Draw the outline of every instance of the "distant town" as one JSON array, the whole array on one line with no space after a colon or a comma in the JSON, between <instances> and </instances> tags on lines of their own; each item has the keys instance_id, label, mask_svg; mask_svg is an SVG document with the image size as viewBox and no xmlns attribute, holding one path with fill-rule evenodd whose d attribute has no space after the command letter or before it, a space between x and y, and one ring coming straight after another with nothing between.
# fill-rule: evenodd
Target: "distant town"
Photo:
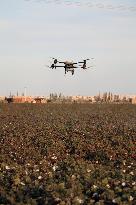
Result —
<instances>
[{"instance_id":1,"label":"distant town","mask_svg":"<svg viewBox=\"0 0 136 205\"><path fill-rule=\"evenodd\" d=\"M100 93L95 96L84 96L80 95L74 96L64 96L64 95L60 93L61 94L52 93L48 96L29 96L22 94L23 95L18 95L18 93L15 95L11 95L11 93L8 97L6 96L0 96L0 102L3 103L51 103L49 102L58 103L123 103L136 104L136 95L124 95L114 94L111 92L106 92L104 93Z\"/></svg>"}]
</instances>

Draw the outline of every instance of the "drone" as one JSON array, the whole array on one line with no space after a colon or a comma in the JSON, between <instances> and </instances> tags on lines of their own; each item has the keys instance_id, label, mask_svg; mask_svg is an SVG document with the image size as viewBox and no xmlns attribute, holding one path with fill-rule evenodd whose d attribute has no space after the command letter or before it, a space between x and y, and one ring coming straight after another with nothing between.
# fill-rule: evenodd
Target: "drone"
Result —
<instances>
[{"instance_id":1,"label":"drone","mask_svg":"<svg viewBox=\"0 0 136 205\"><path fill-rule=\"evenodd\" d=\"M92 66L88 67L87 65L87 61L91 60L90 59L86 59L78 62L69 61L65 60L67 61L58 61L58 59L56 58L52 58L53 62L52 61L51 66L46 66L52 69L60 68L64 68L65 72L66 75L67 72L71 72L72 75L74 75L75 69L80 68L84 69L84 70L89 68L92 67L94 66ZM93 59L95 58L90 58Z\"/></svg>"}]
</instances>

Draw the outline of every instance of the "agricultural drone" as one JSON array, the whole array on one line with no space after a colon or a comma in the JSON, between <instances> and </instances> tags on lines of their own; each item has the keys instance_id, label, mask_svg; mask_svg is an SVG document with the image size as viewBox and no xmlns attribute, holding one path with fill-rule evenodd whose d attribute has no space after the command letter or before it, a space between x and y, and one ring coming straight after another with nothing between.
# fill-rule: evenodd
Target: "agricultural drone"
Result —
<instances>
[{"instance_id":1,"label":"agricultural drone","mask_svg":"<svg viewBox=\"0 0 136 205\"><path fill-rule=\"evenodd\" d=\"M53 61L49 67L48 65L46 66L52 69L60 68L64 68L65 72L66 75L67 72L71 72L73 76L74 74L75 69L80 68L84 69L84 70L89 68L94 66L87 66L87 61L91 60L90 59L86 59L78 62L69 61L65 60L67 61L58 61L58 59L54 58L52 58ZM90 58L93 59L95 58Z\"/></svg>"}]
</instances>

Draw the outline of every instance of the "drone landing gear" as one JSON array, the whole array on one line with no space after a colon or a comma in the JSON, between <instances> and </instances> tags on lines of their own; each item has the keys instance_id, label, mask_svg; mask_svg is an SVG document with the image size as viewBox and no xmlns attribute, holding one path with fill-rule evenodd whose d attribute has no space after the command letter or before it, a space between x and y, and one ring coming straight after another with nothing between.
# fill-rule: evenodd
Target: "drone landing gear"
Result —
<instances>
[{"instance_id":1,"label":"drone landing gear","mask_svg":"<svg viewBox=\"0 0 136 205\"><path fill-rule=\"evenodd\" d=\"M74 75L74 70L70 71L72 72L72 75Z\"/></svg>"},{"instance_id":2,"label":"drone landing gear","mask_svg":"<svg viewBox=\"0 0 136 205\"><path fill-rule=\"evenodd\" d=\"M55 66L53 63L51 66L52 70Z\"/></svg>"},{"instance_id":3,"label":"drone landing gear","mask_svg":"<svg viewBox=\"0 0 136 205\"><path fill-rule=\"evenodd\" d=\"M66 66L65 69L65 75L67 71L67 70Z\"/></svg>"}]
</instances>

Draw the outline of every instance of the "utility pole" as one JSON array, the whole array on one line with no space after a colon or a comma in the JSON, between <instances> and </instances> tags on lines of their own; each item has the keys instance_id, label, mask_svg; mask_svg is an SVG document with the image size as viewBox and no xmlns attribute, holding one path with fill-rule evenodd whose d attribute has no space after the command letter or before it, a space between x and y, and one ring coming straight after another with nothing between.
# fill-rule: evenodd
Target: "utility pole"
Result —
<instances>
[{"instance_id":1,"label":"utility pole","mask_svg":"<svg viewBox=\"0 0 136 205\"><path fill-rule=\"evenodd\" d=\"M26 95L27 87L24 87L24 91L25 101L26 103Z\"/></svg>"}]
</instances>

